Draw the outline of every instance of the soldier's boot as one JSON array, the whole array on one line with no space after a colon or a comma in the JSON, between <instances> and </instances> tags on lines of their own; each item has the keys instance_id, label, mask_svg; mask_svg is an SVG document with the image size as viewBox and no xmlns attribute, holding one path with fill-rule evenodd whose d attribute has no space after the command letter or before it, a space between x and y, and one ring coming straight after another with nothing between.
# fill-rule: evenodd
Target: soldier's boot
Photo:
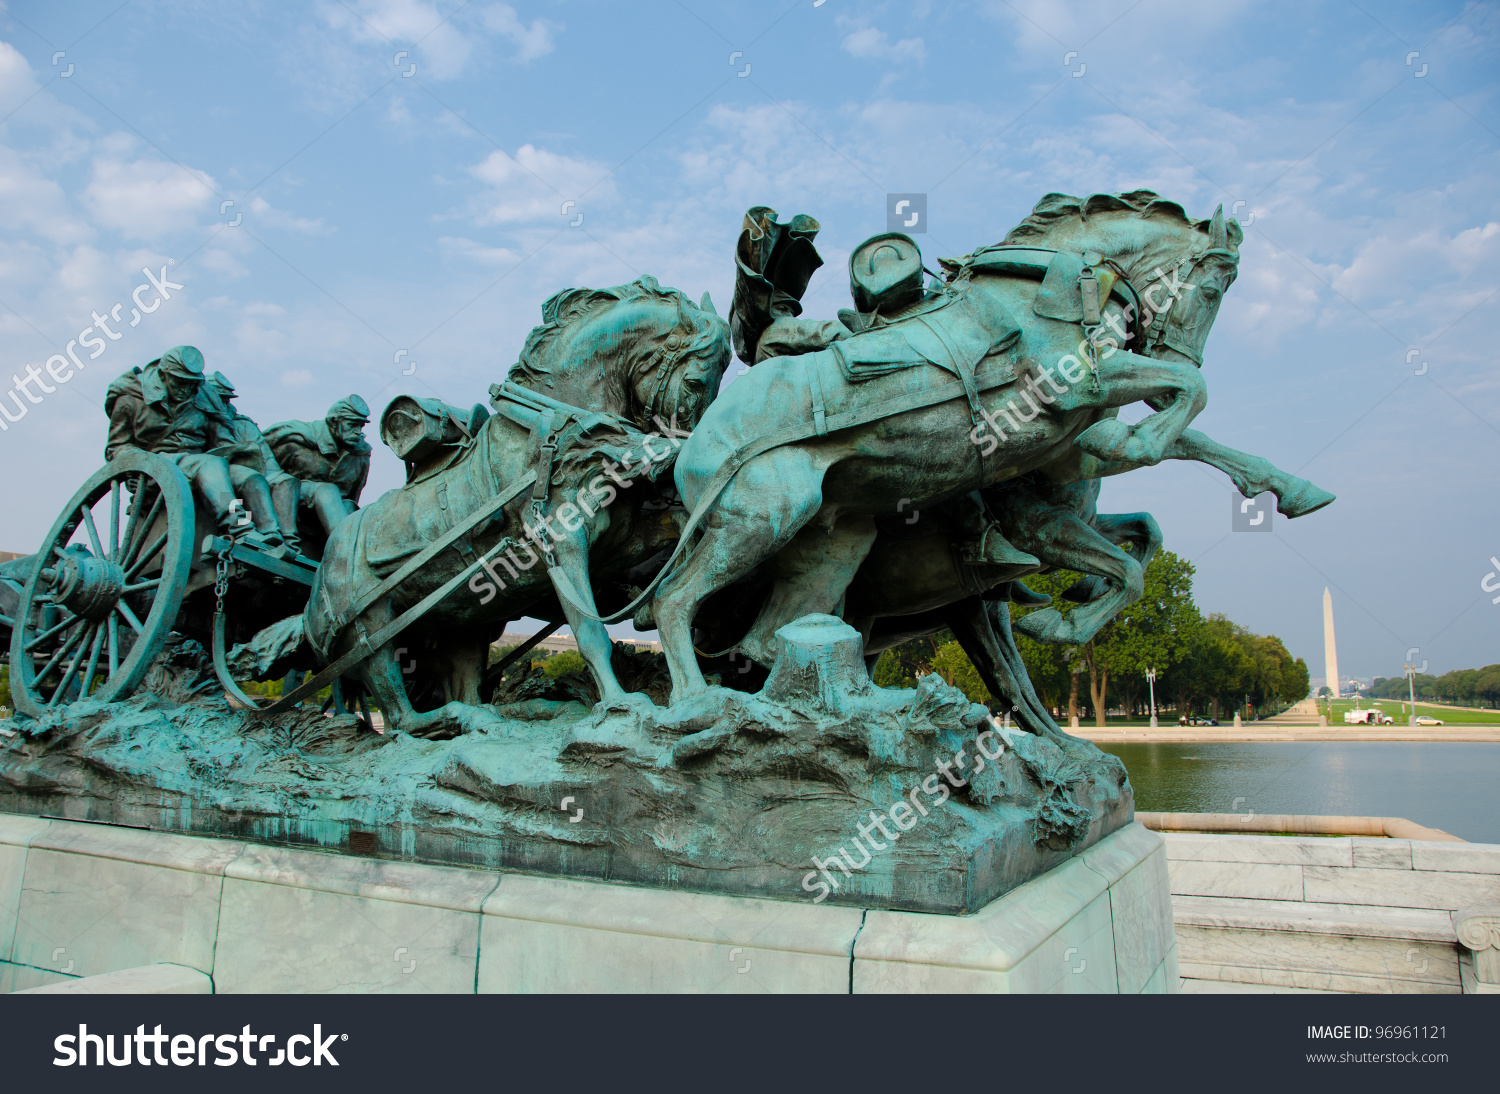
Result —
<instances>
[{"instance_id":1,"label":"soldier's boot","mask_svg":"<svg viewBox=\"0 0 1500 1094\"><path fill-rule=\"evenodd\" d=\"M954 503L957 510L958 540L961 559L964 563L1013 567L1029 567L1033 572L1042 566L1036 556L1017 548L1008 541L998 524L991 519L985 506L977 493L971 493L966 498L956 499Z\"/></svg>"},{"instance_id":2,"label":"soldier's boot","mask_svg":"<svg viewBox=\"0 0 1500 1094\"><path fill-rule=\"evenodd\" d=\"M297 518L300 502L300 481L293 478L286 478L271 487L271 499L283 541L290 553L300 555L300 536L298 531Z\"/></svg>"},{"instance_id":3,"label":"soldier's boot","mask_svg":"<svg viewBox=\"0 0 1500 1094\"><path fill-rule=\"evenodd\" d=\"M278 524L277 516L269 486L263 475L255 474L248 477L240 486L240 491L253 523L255 533L263 546L271 550L284 547L284 540Z\"/></svg>"}]
</instances>

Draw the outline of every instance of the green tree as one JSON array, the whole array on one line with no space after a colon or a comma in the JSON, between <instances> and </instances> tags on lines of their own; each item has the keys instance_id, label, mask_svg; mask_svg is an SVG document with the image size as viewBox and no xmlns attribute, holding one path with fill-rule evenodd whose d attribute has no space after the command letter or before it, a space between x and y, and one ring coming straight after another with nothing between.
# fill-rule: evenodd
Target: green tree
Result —
<instances>
[{"instance_id":1,"label":"green tree","mask_svg":"<svg viewBox=\"0 0 1500 1094\"><path fill-rule=\"evenodd\" d=\"M932 662L940 646L953 640L951 632L945 629L934 635L915 638L885 651L881 655L872 674L874 683L879 687L892 688L915 688L917 680L933 671Z\"/></svg>"},{"instance_id":2,"label":"green tree","mask_svg":"<svg viewBox=\"0 0 1500 1094\"><path fill-rule=\"evenodd\" d=\"M1160 550L1145 569L1143 596L1120 612L1080 651L1088 672L1096 726L1104 727L1108 683L1112 674L1122 686L1116 688L1128 697L1137 693L1144 685L1143 673L1149 668L1166 671L1186 654L1191 633L1201 619L1192 598L1192 580L1195 570L1191 563L1168 550Z\"/></svg>"},{"instance_id":3,"label":"green tree","mask_svg":"<svg viewBox=\"0 0 1500 1094\"><path fill-rule=\"evenodd\" d=\"M584 673L588 672L587 663L580 653L575 650L564 650L556 653L541 663L542 670L550 677L555 680L567 673Z\"/></svg>"},{"instance_id":4,"label":"green tree","mask_svg":"<svg viewBox=\"0 0 1500 1094\"><path fill-rule=\"evenodd\" d=\"M931 669L942 677L945 682L960 689L971 701L989 705L992 697L980 677L979 673L957 640L951 640L938 647L931 661Z\"/></svg>"}]
</instances>

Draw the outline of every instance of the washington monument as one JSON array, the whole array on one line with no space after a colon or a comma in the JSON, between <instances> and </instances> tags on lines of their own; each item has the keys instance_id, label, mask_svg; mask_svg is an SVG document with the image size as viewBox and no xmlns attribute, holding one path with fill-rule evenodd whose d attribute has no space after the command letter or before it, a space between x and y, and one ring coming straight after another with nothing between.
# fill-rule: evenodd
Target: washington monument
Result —
<instances>
[{"instance_id":1,"label":"washington monument","mask_svg":"<svg viewBox=\"0 0 1500 1094\"><path fill-rule=\"evenodd\" d=\"M1325 649L1325 681L1333 697L1339 697L1339 681L1332 600L1330 591L1326 586L1323 596L1324 635Z\"/></svg>"}]
</instances>

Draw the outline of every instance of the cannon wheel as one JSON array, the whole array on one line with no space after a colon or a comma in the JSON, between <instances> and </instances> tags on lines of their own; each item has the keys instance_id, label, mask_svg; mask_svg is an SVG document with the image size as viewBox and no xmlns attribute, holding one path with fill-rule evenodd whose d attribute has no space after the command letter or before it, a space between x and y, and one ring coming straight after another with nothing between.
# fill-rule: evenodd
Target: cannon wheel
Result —
<instances>
[{"instance_id":1,"label":"cannon wheel","mask_svg":"<svg viewBox=\"0 0 1500 1094\"><path fill-rule=\"evenodd\" d=\"M124 453L94 474L69 501L44 541L18 606L11 641L11 686L17 710L34 717L83 697L106 701L128 697L143 680L176 620L193 560L194 516L192 493L186 478L173 462L158 455L137 451Z\"/></svg>"}]
</instances>

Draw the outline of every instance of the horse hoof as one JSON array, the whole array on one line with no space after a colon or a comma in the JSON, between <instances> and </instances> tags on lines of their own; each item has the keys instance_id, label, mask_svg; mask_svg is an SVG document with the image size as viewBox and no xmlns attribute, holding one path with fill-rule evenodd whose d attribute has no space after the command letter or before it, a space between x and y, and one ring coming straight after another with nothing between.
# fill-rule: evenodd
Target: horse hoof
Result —
<instances>
[{"instance_id":1,"label":"horse hoof","mask_svg":"<svg viewBox=\"0 0 1500 1094\"><path fill-rule=\"evenodd\" d=\"M646 714L655 713L659 709L654 702L645 693L631 692L624 692L617 696L601 700L595 709L606 711L620 711Z\"/></svg>"},{"instance_id":2,"label":"horse hoof","mask_svg":"<svg viewBox=\"0 0 1500 1094\"><path fill-rule=\"evenodd\" d=\"M1031 613L1013 622L1013 628L1037 641L1052 644L1064 643L1070 639L1066 636L1072 632L1067 621L1060 612L1049 608Z\"/></svg>"},{"instance_id":3,"label":"horse hoof","mask_svg":"<svg viewBox=\"0 0 1500 1094\"><path fill-rule=\"evenodd\" d=\"M1100 420L1082 432L1075 440L1075 445L1086 453L1102 460L1115 460L1125 458L1127 445L1132 436L1131 427L1115 418Z\"/></svg>"},{"instance_id":4,"label":"horse hoof","mask_svg":"<svg viewBox=\"0 0 1500 1094\"><path fill-rule=\"evenodd\" d=\"M1305 480L1299 480L1299 485L1285 495L1278 498L1277 508L1279 512L1291 519L1315 512L1335 501L1337 496L1324 490Z\"/></svg>"}]
</instances>

